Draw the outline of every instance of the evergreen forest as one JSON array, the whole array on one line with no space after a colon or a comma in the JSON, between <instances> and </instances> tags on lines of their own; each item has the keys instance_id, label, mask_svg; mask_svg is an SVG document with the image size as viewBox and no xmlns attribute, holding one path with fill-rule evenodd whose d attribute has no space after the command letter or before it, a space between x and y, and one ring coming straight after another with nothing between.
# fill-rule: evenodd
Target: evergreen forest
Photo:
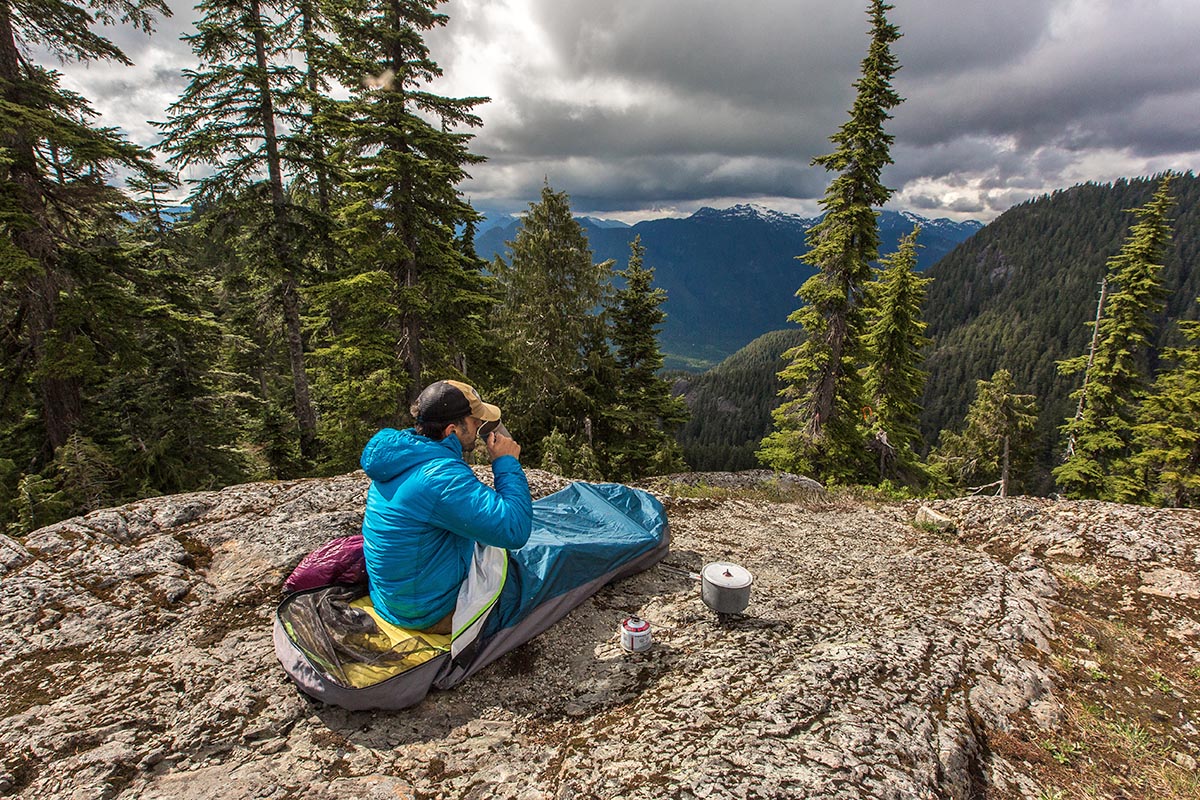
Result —
<instances>
[{"instance_id":1,"label":"evergreen forest","mask_svg":"<svg viewBox=\"0 0 1200 800\"><path fill-rule=\"evenodd\" d=\"M145 496L219 487L249 480L336 474L354 470L363 444L379 427L408 425L410 404L425 384L444 377L466 380L507 409L527 462L582 476L628 479L684 468L673 434L688 414L663 377L658 341L664 295L654 284L653 256L634 241L628 267L615 275L611 262L595 262L566 195L546 186L513 239L511 260L485 263L474 250L475 212L458 187L483 159L470 149L483 97L444 97L430 89L441 71L425 43L425 34L448 21L437 0L324 4L298 0L202 0L195 33L186 38L199 62L159 126L161 140L152 153L101 124L86 98L63 88L60 73L28 56L43 51L63 63L129 62L106 27L122 23L149 34L170 9L160 0L56 0L36 5L0 0L0 529L17 535L65 517ZM188 198L182 210L163 201L181 192ZM177 170L204 177L181 187Z\"/></svg>"},{"instance_id":2,"label":"evergreen forest","mask_svg":"<svg viewBox=\"0 0 1200 800\"><path fill-rule=\"evenodd\" d=\"M655 283L654 254L634 238L624 270L594 256L567 194L545 182L500 255L487 262L475 250L478 215L459 188L485 160L471 149L485 97L442 97L431 88L442 73L424 37L447 22L440 0L324 4L298 0L201 0L190 45L198 63L158 126L162 140L149 151L110 128L36 51L61 64L130 63L107 32L120 24L148 33L171 11L162 0L50 0L37 4L0 0L0 530L19 535L68 516L147 496L220 487L244 481L339 474L356 468L361 447L378 428L410 425L410 405L423 386L442 377L465 380L502 407L529 464L579 478L626 481L688 469L743 469L761 464L835 483L880 485L900 492L1023 491L1192 506L1200 494L1200 444L1193 429L1200 384L1196 262L1200 185L1191 173L1076 187L1014 207L927 272L918 272L919 227L883 253L876 218L893 193L880 178L891 162L890 111L903 102L890 83L900 66L890 47L901 35L882 0L869 1L870 39L849 117L814 163L831 174L820 221L807 230L806 270L788 330L767 334L701 377L665 373L659 342L667 293ZM185 209L164 201L184 194Z\"/></svg>"},{"instance_id":3,"label":"evergreen forest","mask_svg":"<svg viewBox=\"0 0 1200 800\"><path fill-rule=\"evenodd\" d=\"M928 457L942 435L963 433L968 424L968 413L980 395L980 383L990 392L997 377L1009 396L1028 396L1036 404L1032 427L1021 436L1024 453L1012 463L1013 492L1045 495L1062 491L1052 473L1064 460L1068 439L1061 429L1077 408L1081 374L1060 374L1058 362L1088 353L1106 261L1119 252L1137 218L1130 210L1149 204L1161 182L1158 178L1136 178L1104 184L1087 183L1045 195L1011 208L925 272L931 280L924 308L925 333L933 342L923 350L922 366L929 373L920 402L920 455ZM762 336L718 366L699 376L678 375L677 382L694 413L679 435L689 464L698 469L746 469L757 465L750 455L770 427L783 353L804 336L794 328ZM1200 254L1200 180L1189 172L1171 180L1170 240L1161 271L1162 309L1149 315L1149 340L1140 357L1146 374L1172 375L1172 367L1186 365L1194 352L1189 334L1200 317L1200 273L1194 267ZM970 487L999 481L1002 445L985 447L970 459L982 465ZM1192 392L1193 402L1200 402L1198 386L1176 376ZM1193 434L1177 430L1180 446L1190 442ZM1194 460L1187 469L1196 476L1200 468ZM931 476L921 486L937 490Z\"/></svg>"}]
</instances>

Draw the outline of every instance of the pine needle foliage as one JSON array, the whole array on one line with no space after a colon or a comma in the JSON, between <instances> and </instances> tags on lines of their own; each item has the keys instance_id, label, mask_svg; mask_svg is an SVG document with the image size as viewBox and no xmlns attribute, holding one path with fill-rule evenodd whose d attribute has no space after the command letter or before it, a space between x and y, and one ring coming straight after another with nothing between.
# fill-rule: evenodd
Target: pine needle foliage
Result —
<instances>
[{"instance_id":1,"label":"pine needle foliage","mask_svg":"<svg viewBox=\"0 0 1200 800\"><path fill-rule=\"evenodd\" d=\"M1155 328L1155 317L1163 308L1164 293L1160 276L1171 240L1172 174L1164 175L1151 201L1132 212L1137 219L1120 251L1107 262L1107 279L1111 290L1095 332L1095 351L1059 363L1059 371L1065 375L1084 373L1082 385L1071 397L1080 404L1081 412L1068 419L1062 429L1070 444L1065 461L1052 472L1059 487L1068 497L1112 500L1138 491L1122 463L1131 456L1136 413L1150 383L1149 342Z\"/></svg>"},{"instance_id":2,"label":"pine needle foliage","mask_svg":"<svg viewBox=\"0 0 1200 800\"><path fill-rule=\"evenodd\" d=\"M1127 469L1128 481L1123 500L1179 507L1195 507L1200 505L1200 416L1200 321L1179 322L1179 328L1188 341L1187 346L1167 349L1163 355L1170 367L1160 372L1150 392L1140 406L1134 431L1133 454Z\"/></svg>"},{"instance_id":3,"label":"pine needle foliage","mask_svg":"<svg viewBox=\"0 0 1200 800\"><path fill-rule=\"evenodd\" d=\"M615 405L604 411L612 430L605 449L608 478L626 480L681 471L686 469L674 434L688 419L687 407L681 399L672 395L670 383L658 374L663 365L663 357L659 348L658 335L666 315L661 306L667 299L666 291L653 285L654 270L644 266L645 248L638 237L630 244L631 252L627 268L617 272L625 285L613 294L608 310L611 340L620 377Z\"/></svg>"},{"instance_id":4,"label":"pine needle foliage","mask_svg":"<svg viewBox=\"0 0 1200 800\"><path fill-rule=\"evenodd\" d=\"M491 269L500 282L502 299L495 316L497 337L502 343L512 379L504 397L506 412L514 422L509 428L529 442L539 442L556 429L574 443L581 438L594 447L592 428L599 407L607 403L603 395L615 389L615 381L602 379L605 374L611 374L602 305L608 285L612 262L595 263L584 230L571 214L569 197L544 184L540 202L531 204L513 240L508 243L510 259L496 258Z\"/></svg>"},{"instance_id":5,"label":"pine needle foliage","mask_svg":"<svg viewBox=\"0 0 1200 800\"><path fill-rule=\"evenodd\" d=\"M34 3L0 0L0 332L0 419L21 419L26 409L38 409L23 442L4 449L35 469L48 463L54 449L63 446L83 422L85 411L84 385L94 365L94 348L72 307L87 306L83 277L74 273L71 265L90 263L87 256L73 263L67 251L85 252L106 244L93 235L104 224L117 224L129 200L108 181L119 170L157 180L166 179L145 150L130 143L114 129L94 125L95 112L85 98L61 87L58 73L31 61L27 53L39 49L65 62L130 62L121 49L101 32L103 26L119 22L149 33L157 17L171 14L163 0L94 0L84 3L55 0Z\"/></svg>"},{"instance_id":6,"label":"pine needle foliage","mask_svg":"<svg viewBox=\"0 0 1200 800\"><path fill-rule=\"evenodd\" d=\"M872 300L869 322L863 340L866 351L866 363L863 372L868 407L869 442L879 453L879 479L894 479L903 475L913 479L919 462L917 452L921 439L919 428L920 400L928 374L921 367L927 347L933 342L923 334L927 326L922 317L926 286L933 280L916 273L918 227L902 239L898 251L882 259L870 292Z\"/></svg>"},{"instance_id":7,"label":"pine needle foliage","mask_svg":"<svg viewBox=\"0 0 1200 800\"><path fill-rule=\"evenodd\" d=\"M340 192L338 243L350 255L344 268L319 292L327 308L336 312L320 335L325 372L323 393L332 414L364 429L405 418L409 404L428 381L463 373L469 357L484 347L482 333L486 313L495 300L481 263L456 235L457 228L478 217L458 189L470 166L484 159L470 152L471 130L482 123L474 110L486 97L449 98L432 93L428 88L442 73L424 40L424 34L446 24L447 17L436 10L443 0L392 2L353 0L330 9L328 22L336 43L328 52L328 71L349 97L330 104L319 115L330 138ZM366 328L366 320L377 320L382 325L374 336ZM366 394L362 403L352 399L359 388ZM356 290L370 284L370 297Z\"/></svg>"},{"instance_id":8,"label":"pine needle foliage","mask_svg":"<svg viewBox=\"0 0 1200 800\"><path fill-rule=\"evenodd\" d=\"M779 374L786 384L782 403L773 415L776 430L762 441L759 460L777 469L803 473L832 482L862 481L872 478L874 461L864 443L860 417L865 398L860 372L864 356L862 339L866 324L866 294L879 244L875 208L883 205L893 192L880 181L883 168L892 162L889 149L894 138L883 130L891 109L903 102L890 83L899 65L889 46L901 36L897 27L887 21L887 14L893 7L879 0L870 3L871 43L863 61L849 120L831 138L836 150L812 161L836 174L821 202L824 218L808 232L810 250L802 259L820 270L796 292L804 303L788 319L801 325L808 336L802 344L785 355L791 363Z\"/></svg>"},{"instance_id":9,"label":"pine needle foliage","mask_svg":"<svg viewBox=\"0 0 1200 800\"><path fill-rule=\"evenodd\" d=\"M289 5L278 0L204 0L196 7L201 16L195 35L185 36L200 64L197 69L183 71L189 82L180 98L168 108L168 122L156 123L165 133L160 147L170 154L168 162L178 168L198 166L212 170L194 186L191 202L211 204L257 192L270 212L253 241L260 243L250 262L268 272L277 285L275 310L292 377L292 396L301 452L306 459L314 457L318 448L316 414L313 408L301 318L301 286L306 277L305 253L313 246L309 232L326 229L327 225L312 225L287 193L287 182L308 165L295 159L303 150L287 146L288 140L305 123L306 80L292 57L297 21Z\"/></svg>"},{"instance_id":10,"label":"pine needle foliage","mask_svg":"<svg viewBox=\"0 0 1200 800\"><path fill-rule=\"evenodd\" d=\"M976 396L967 411L964 428L961 432L943 431L938 445L930 455L929 462L935 477L959 490L982 485L997 485L1000 496L1008 496L1014 486L1019 488L1030 469L1034 450L1037 413L1036 401L1033 395L1016 393L1011 372L1001 368L988 380L979 380L976 385Z\"/></svg>"},{"instance_id":11,"label":"pine needle foliage","mask_svg":"<svg viewBox=\"0 0 1200 800\"><path fill-rule=\"evenodd\" d=\"M148 434L153 410L132 407L115 414L107 401L126 365L149 339L175 346L182 357L194 354L187 340L171 339L164 318L191 318L172 289L159 283L155 267L125 247L133 237L126 215L137 212L133 200L115 184L119 173L152 185L168 185L171 177L154 165L151 155L111 128L99 126L87 98L62 88L59 74L33 60L41 54L67 62L131 62L105 30L120 24L149 34L157 18L171 13L162 0L94 0L86 4L57 0L33 3L0 0L0 451L6 456L0 467L0 524L15 534L141 491L161 491L159 476L138 469L137 453L121 429ZM147 313L162 308L162 317Z\"/></svg>"}]
</instances>

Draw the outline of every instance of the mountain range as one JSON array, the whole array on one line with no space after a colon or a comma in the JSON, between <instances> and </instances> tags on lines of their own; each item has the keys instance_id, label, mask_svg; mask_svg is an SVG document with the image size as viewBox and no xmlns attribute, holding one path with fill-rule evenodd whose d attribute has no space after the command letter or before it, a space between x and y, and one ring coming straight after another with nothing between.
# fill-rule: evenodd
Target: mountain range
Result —
<instances>
[{"instance_id":1,"label":"mountain range","mask_svg":"<svg viewBox=\"0 0 1200 800\"><path fill-rule=\"evenodd\" d=\"M667 290L666 319L659 340L669 367L700 369L712 366L762 334L785 326L787 316L798 307L795 292L816 270L796 258L807 252L806 232L821 219L788 214L756 205L743 204L724 209L702 208L689 217L648 220L632 225L586 217L579 218L597 261L613 259L620 270L627 264L630 242L639 235L646 250L645 265L656 269L655 285ZM947 219L930 219L908 212L883 211L880 216L881 253L894 252L900 238L920 224L918 269L928 268L984 226L978 221L955 222ZM494 256L509 258L507 243L515 238L521 220L513 217L490 220L478 229L475 244L478 255L490 261Z\"/></svg>"}]
</instances>

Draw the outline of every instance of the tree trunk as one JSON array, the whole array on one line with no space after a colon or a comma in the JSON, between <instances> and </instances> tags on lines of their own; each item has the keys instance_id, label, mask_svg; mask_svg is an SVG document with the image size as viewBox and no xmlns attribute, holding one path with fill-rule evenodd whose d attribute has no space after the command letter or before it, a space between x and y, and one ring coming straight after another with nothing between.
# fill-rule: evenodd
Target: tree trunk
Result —
<instances>
[{"instance_id":1,"label":"tree trunk","mask_svg":"<svg viewBox=\"0 0 1200 800\"><path fill-rule=\"evenodd\" d=\"M829 332L826 340L830 351L830 359L828 367L821 373L813 395L813 416L808 423L808 433L816 442L823 438L824 430L833 417L836 406L836 394L841 375L843 354L846 342L848 325L845 311L832 313L829 319Z\"/></svg>"},{"instance_id":2,"label":"tree trunk","mask_svg":"<svg viewBox=\"0 0 1200 800\"><path fill-rule=\"evenodd\" d=\"M259 0L251 0L252 25L259 84L261 118L267 155L268 177L274 222L273 245L282 275L280 286L285 338L293 382L293 393L296 417L300 431L300 451L305 458L314 457L317 447L316 422L305 365L304 350L300 316L299 285L294 253L285 237L289 236L289 217L283 182L265 48L265 37Z\"/></svg>"},{"instance_id":3,"label":"tree trunk","mask_svg":"<svg viewBox=\"0 0 1200 800\"><path fill-rule=\"evenodd\" d=\"M1079 401L1074 419L1077 425L1083 418L1086 405L1086 396L1090 375L1094 362L1098 339L1099 328L1107 293L1107 275L1102 281L1087 364L1084 374ZM1075 454L1076 434L1073 430L1069 437L1067 448L1068 457Z\"/></svg>"},{"instance_id":4,"label":"tree trunk","mask_svg":"<svg viewBox=\"0 0 1200 800\"><path fill-rule=\"evenodd\" d=\"M1002 472L1001 476L1000 497L1008 497L1010 461L1010 437L1006 434L1003 438Z\"/></svg>"},{"instance_id":5,"label":"tree trunk","mask_svg":"<svg viewBox=\"0 0 1200 800\"><path fill-rule=\"evenodd\" d=\"M412 219L413 207L413 186L406 173L396 194L398 202L393 204L397 227L397 234L405 244L407 255L398 266L399 284L409 291L420 285L420 270L417 255L419 244ZM423 367L421 342L422 330L421 320L415 312L406 308L401 322L402 330L398 356L404 365L409 376L406 411L420 393ZM407 65L402 44L398 36L391 46L390 65L395 76L391 90L399 95L402 108L406 104L405 89L405 72ZM400 4L393 1L391 8L393 30L398 33L404 29L404 18ZM397 149L404 153L409 150L404 131L400 131Z\"/></svg>"},{"instance_id":6,"label":"tree trunk","mask_svg":"<svg viewBox=\"0 0 1200 800\"><path fill-rule=\"evenodd\" d=\"M19 315L27 321L27 334L33 359L33 367L41 376L38 381L47 446L50 452L63 445L80 424L82 417L82 394L79 379L74 375L56 375L53 366L47 364L47 336L59 326L56 300L60 291L65 291L58 268L58 251L51 233L52 227L39 185L39 173L34 152L34 143L21 128L0 137L0 149L7 151L10 159L4 183L14 188L17 201L29 221L25 227L19 221L9 227L15 245L39 264L42 273L29 278L17 291L20 301ZM25 105L20 65L9 3L0 0L0 83L4 99L16 105ZM72 337L71 330L62 330L58 335L68 343Z\"/></svg>"},{"instance_id":7,"label":"tree trunk","mask_svg":"<svg viewBox=\"0 0 1200 800\"><path fill-rule=\"evenodd\" d=\"M318 39L314 31L313 18L313 3L305 1L300 4L302 35L305 49L306 85L310 94L309 105L309 134L312 138L314 169L317 191L318 207L322 214L328 214L330 208L329 187L329 179L326 167L326 148L315 123L316 103L319 87L318 75L314 63L314 53Z\"/></svg>"}]
</instances>

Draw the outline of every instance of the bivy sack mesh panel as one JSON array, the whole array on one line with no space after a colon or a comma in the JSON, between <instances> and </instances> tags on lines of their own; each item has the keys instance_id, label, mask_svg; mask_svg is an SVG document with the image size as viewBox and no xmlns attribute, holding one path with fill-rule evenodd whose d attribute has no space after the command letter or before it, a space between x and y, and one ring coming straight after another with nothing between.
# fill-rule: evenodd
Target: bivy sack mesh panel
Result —
<instances>
[{"instance_id":1,"label":"bivy sack mesh panel","mask_svg":"<svg viewBox=\"0 0 1200 800\"><path fill-rule=\"evenodd\" d=\"M352 710L394 710L412 705L422 700L441 671L473 658L479 637L495 607L507 574L507 553L503 549L476 544L471 567L458 595L452 636L428 634L392 625L375 611L365 586L349 587L334 584L286 596L276 611L273 636L277 658L302 691L314 697Z\"/></svg>"},{"instance_id":2,"label":"bivy sack mesh panel","mask_svg":"<svg viewBox=\"0 0 1200 800\"><path fill-rule=\"evenodd\" d=\"M366 688L348 688L339 684L314 666L312 662L288 635L277 613L274 620L273 641L276 654L285 671L301 691L315 699L353 711L378 710L398 710L420 703L428 693L436 676L449 662L449 652L444 653L398 675Z\"/></svg>"},{"instance_id":3,"label":"bivy sack mesh panel","mask_svg":"<svg viewBox=\"0 0 1200 800\"><path fill-rule=\"evenodd\" d=\"M279 620L289 638L319 670L345 688L365 688L414 668L448 651L452 637L404 629L385 620L373 608L370 597L363 586L353 587L334 585L292 595L281 604L278 613Z\"/></svg>"}]
</instances>

